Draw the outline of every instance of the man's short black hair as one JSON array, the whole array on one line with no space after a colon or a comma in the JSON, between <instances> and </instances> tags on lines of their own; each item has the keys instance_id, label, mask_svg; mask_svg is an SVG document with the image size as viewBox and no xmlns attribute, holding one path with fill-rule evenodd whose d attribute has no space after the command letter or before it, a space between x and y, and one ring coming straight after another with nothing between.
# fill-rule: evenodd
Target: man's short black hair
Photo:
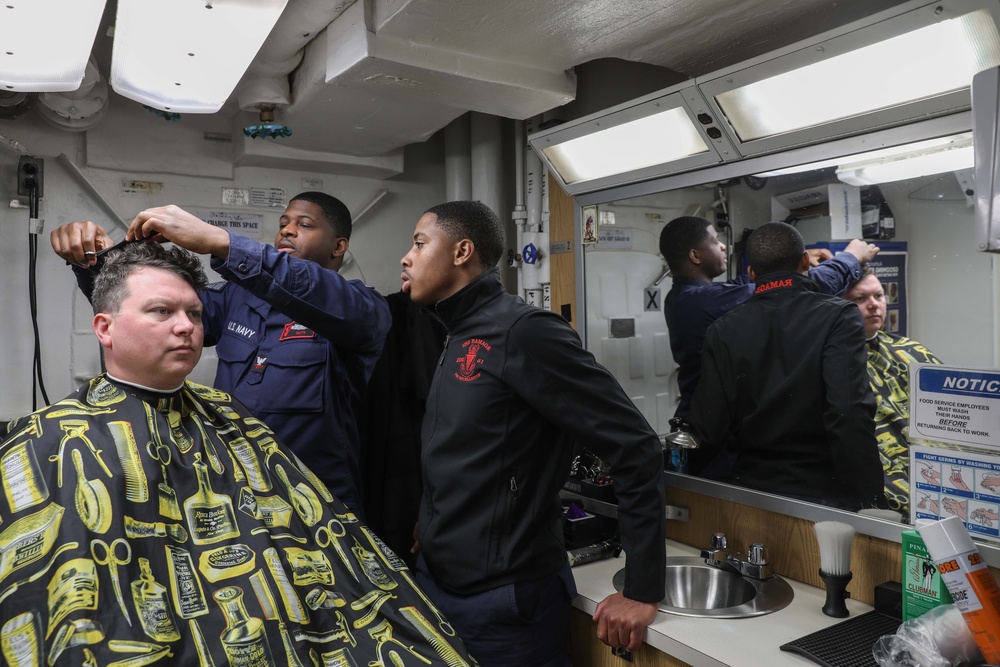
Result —
<instances>
[{"instance_id":1,"label":"man's short black hair","mask_svg":"<svg viewBox=\"0 0 1000 667\"><path fill-rule=\"evenodd\" d=\"M667 262L672 273L677 273L682 270L688 257L689 251L701 245L709 235L708 230L712 223L705 218L694 216L683 216L674 219L667 223L661 231L659 242L660 253Z\"/></svg>"},{"instance_id":2,"label":"man's short black hair","mask_svg":"<svg viewBox=\"0 0 1000 667\"><path fill-rule=\"evenodd\" d=\"M777 271L798 271L805 248L803 239L797 228L782 222L768 222L755 229L747 239L746 252L748 263L758 278Z\"/></svg>"},{"instance_id":3,"label":"man's short black hair","mask_svg":"<svg viewBox=\"0 0 1000 667\"><path fill-rule=\"evenodd\" d=\"M437 225L453 240L470 239L478 255L483 271L494 267L502 257L505 244L505 234L503 225L495 212L483 203L476 201L452 201L432 207L426 211L437 216Z\"/></svg>"},{"instance_id":4,"label":"man's short black hair","mask_svg":"<svg viewBox=\"0 0 1000 667\"><path fill-rule=\"evenodd\" d=\"M320 207L328 223L332 226L336 236L350 239L352 231L352 219L349 209L337 198L325 193L316 191L309 191L297 194L289 202L300 200L313 203Z\"/></svg>"}]
</instances>

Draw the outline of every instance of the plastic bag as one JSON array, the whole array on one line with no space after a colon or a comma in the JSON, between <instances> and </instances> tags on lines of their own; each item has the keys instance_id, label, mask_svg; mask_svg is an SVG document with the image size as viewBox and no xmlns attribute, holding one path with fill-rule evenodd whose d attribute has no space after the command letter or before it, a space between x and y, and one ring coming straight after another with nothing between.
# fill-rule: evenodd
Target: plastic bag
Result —
<instances>
[{"instance_id":1,"label":"plastic bag","mask_svg":"<svg viewBox=\"0 0 1000 667\"><path fill-rule=\"evenodd\" d=\"M983 658L958 608L953 604L937 606L919 617L903 622L894 635L885 635L875 642L872 650L874 659L880 667L957 667L961 665L982 665Z\"/></svg>"}]
</instances>

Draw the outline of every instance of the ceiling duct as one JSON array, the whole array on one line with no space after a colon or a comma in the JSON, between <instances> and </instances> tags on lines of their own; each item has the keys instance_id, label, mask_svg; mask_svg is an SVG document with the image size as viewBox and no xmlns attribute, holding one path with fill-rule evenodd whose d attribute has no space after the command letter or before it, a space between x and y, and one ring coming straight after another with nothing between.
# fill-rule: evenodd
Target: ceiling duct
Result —
<instances>
[{"instance_id":1,"label":"ceiling duct","mask_svg":"<svg viewBox=\"0 0 1000 667\"><path fill-rule=\"evenodd\" d=\"M353 4L356 0L341 0L333 2L290 2L279 19L237 87L237 101L240 109L257 113L262 105L270 105L271 110L284 108L292 104L289 77L302 60L304 49L332 22Z\"/></svg>"}]
</instances>

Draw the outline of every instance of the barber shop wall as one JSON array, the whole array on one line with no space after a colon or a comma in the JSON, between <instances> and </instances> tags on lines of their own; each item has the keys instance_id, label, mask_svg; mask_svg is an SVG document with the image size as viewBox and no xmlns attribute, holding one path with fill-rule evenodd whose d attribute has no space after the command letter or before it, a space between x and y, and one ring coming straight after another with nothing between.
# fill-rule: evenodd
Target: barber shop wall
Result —
<instances>
[{"instance_id":1,"label":"barber shop wall","mask_svg":"<svg viewBox=\"0 0 1000 667\"><path fill-rule=\"evenodd\" d=\"M231 177L204 175L227 159L232 146L204 141L204 132L231 133L228 119L183 117L172 141L150 141L150 137L164 137L163 121L134 104L113 105L92 135L54 128L30 112L13 121L0 121L0 339L3 343L0 366L0 421L31 412L33 340L29 303L28 208L9 205L17 199L18 146L44 160L44 193L39 212L45 228L38 238L37 270L38 326L41 343L43 377L49 400L60 400L84 379L100 372L100 352L91 328L92 313L89 304L79 295L71 270L51 250L48 233L58 225L77 220L92 220L105 227L116 241L124 237L125 227L114 218L127 221L144 208L174 203L188 209L263 215L260 239L272 242L282 208L233 207L221 205L222 188L281 188L287 197L308 189L320 189L341 198L355 215L384 190L388 190L358 223L351 238L351 260L342 271L347 278L362 278L384 294L399 291L399 259L409 248L415 222L425 209L444 200L443 142L439 133L424 143L405 148L403 174L385 180L322 172L246 167L231 169ZM191 379L209 384L214 376L215 356L209 348Z\"/></svg>"}]
</instances>

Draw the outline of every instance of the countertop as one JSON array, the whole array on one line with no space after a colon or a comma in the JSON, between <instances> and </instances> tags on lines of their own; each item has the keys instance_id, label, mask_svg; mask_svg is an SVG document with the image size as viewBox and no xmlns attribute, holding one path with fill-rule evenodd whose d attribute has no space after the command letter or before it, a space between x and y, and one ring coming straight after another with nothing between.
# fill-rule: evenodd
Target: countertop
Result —
<instances>
[{"instance_id":1,"label":"countertop","mask_svg":"<svg viewBox=\"0 0 1000 667\"><path fill-rule=\"evenodd\" d=\"M647 630L645 642L663 652L696 667L756 667L762 665L773 667L802 667L817 664L805 658L779 649L780 645L848 619L835 619L823 614L821 609L825 601L825 590L785 578L792 588L794 595L792 602L784 609L757 617L734 619L694 618L661 612ZM624 566L625 556L573 567L578 594L573 603L574 607L593 615L598 601L615 592L612 582L613 575ZM698 556L698 549L667 540L667 556ZM852 618L872 610L870 605L849 598L846 604Z\"/></svg>"}]
</instances>

